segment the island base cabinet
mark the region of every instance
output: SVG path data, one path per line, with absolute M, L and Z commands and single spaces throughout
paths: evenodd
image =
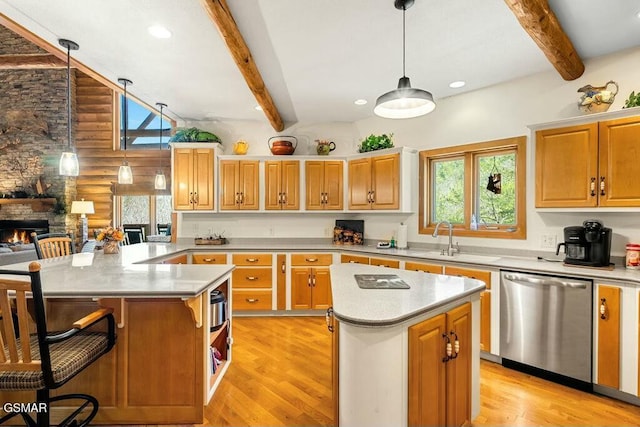
M 196 314 L 181 298 L 120 299 L 114 298 L 96 301 L 75 299 L 56 299 L 47 301 L 48 324 L 51 330 L 59 330 L 101 306 L 113 308 L 117 326 L 117 342 L 113 349 L 52 394 L 83 393 L 93 395 L 99 400 L 100 409 L 92 424 L 197 424 L 203 422 L 205 399 L 213 392 L 209 383 L 208 353 L 210 334 L 207 325 L 208 304 L 194 305 L 203 309 Z M 0 399 L 4 402 L 35 402 L 35 392 L 12 392 L 0 391 Z M 51 412 L 52 423 L 58 424 L 63 417 L 69 414 L 68 408 L 54 406 Z M 223 355 L 229 357 L 225 338 L 220 344 Z M 197 327 L 198 319 L 203 323 Z
M 471 303 L 466 303 L 447 312 L 419 323 L 409 328 L 409 361 L 408 426 L 456 426 L 469 425 L 471 416 Z

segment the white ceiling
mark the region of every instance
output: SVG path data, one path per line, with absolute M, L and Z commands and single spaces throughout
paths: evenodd
M 73 57 L 113 82 L 123 76 L 134 81 L 128 90 L 146 103 L 165 102 L 173 118 L 185 120 L 239 119 L 267 121 L 263 113 L 254 109 L 256 102 L 200 0 L 0 0 L 0 12 L 56 46 L 58 37 L 70 39 L 80 44 L 80 50 L 72 52 Z M 402 73 L 402 12 L 394 8 L 392 0 L 226 0 L 286 125 L 298 122 L 354 121 L 372 116 L 376 97 L 395 88 Z M 406 13 L 406 72 L 413 86 L 432 92 L 436 100 L 532 74 L 554 69 L 521 27 L 503 0 L 418 0 Z M 583 60 L 640 45 L 640 0 L 548 0 Z M 159 23 L 171 30 L 173 37 L 164 40 L 151 37 L 146 28 Z M 465 80 L 467 84 L 463 89 L 450 89 L 447 84 L 455 80 Z M 368 105 L 353 105 L 357 98 L 367 99 Z

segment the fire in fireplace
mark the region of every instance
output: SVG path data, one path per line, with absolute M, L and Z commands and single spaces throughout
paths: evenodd
M 49 225 L 48 220 L 0 220 L 0 242 L 17 243 L 32 243 L 31 234 L 33 231 L 37 234 L 49 233 Z

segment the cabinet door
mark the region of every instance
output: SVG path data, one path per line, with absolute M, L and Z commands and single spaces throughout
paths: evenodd
M 408 343 L 408 426 L 446 426 L 446 369 L 443 360 L 445 354 L 445 344 L 442 337 L 446 332 L 446 314 L 442 314 L 407 328 L 409 336 Z
M 291 307 L 293 310 L 300 309 L 307 309 L 311 308 L 311 268 L 291 268 Z
M 400 262 L 397 260 L 383 258 L 371 257 L 370 260 L 370 265 L 372 265 L 398 269 L 399 267 Z
M 265 167 L 265 210 L 278 210 L 282 209 L 282 166 L 282 162 L 278 161 L 267 161 L 264 163 Z
M 193 170 L 193 158 L 191 149 L 177 148 L 173 150 L 173 179 L 172 183 L 173 193 L 173 205 L 175 210 L 193 210 L 192 200 L 193 194 L 192 182 Z
M 535 181 L 536 207 L 590 207 L 597 206 L 598 182 L 599 178 L 598 167 L 598 128 L 596 123 L 587 124 L 557 129 L 540 130 L 536 132 L 535 160 L 536 164 Z
M 324 192 L 325 170 L 325 161 L 307 161 L 305 164 L 305 181 L 306 191 L 305 208 L 308 210 L 320 210 L 324 209 Z
M 352 263 L 365 264 L 369 264 L 369 257 L 361 256 L 346 254 L 342 254 L 341 257 L 341 263 Z
M 453 343 L 456 335 L 460 345 L 460 350 L 456 358 L 446 363 L 446 403 L 447 409 L 446 426 L 457 426 L 470 425 L 471 409 L 471 303 L 466 303 L 447 312 L 447 330 Z
M 324 164 L 324 182 L 323 180 L 325 197 L 324 210 L 342 210 L 344 198 L 343 189 L 344 184 L 343 177 L 343 161 L 325 161 Z
M 408 270 L 425 272 L 435 274 L 443 274 L 443 267 L 442 265 L 422 263 L 410 262 L 406 261 L 405 264 L 405 269 Z
M 240 167 L 240 183 L 239 188 L 241 200 L 240 208 L 246 210 L 259 210 L 259 161 L 240 161 L 239 169 Z
M 485 291 L 480 293 L 480 350 L 490 352 L 491 350 L 491 291 Z
M 181 255 L 166 259 L 162 261 L 162 264 L 188 264 L 188 257 L 185 253 L 184 255 Z
M 349 209 L 357 210 L 360 209 L 371 209 L 371 158 L 363 158 L 349 161 L 349 178 L 348 176 L 349 186 L 348 190 L 349 194 Z
M 620 384 L 620 293 L 621 289 L 619 287 L 598 285 L 597 316 L 598 328 L 597 343 L 598 373 L 597 384 L 603 385 L 618 389 Z
M 604 187 L 599 197 L 599 206 L 624 207 L 640 206 L 640 187 L 638 183 L 640 175 L 640 117 L 634 117 L 603 122 L 599 123 L 599 161 L 600 179 L 604 178 Z
M 372 201 L 372 209 L 399 209 L 399 154 L 373 157 L 371 161 Z
M 287 210 L 299 210 L 300 206 L 300 170 L 299 161 L 282 161 L 282 171 L 281 190 L 283 193 L 284 197 L 282 205 L 282 209 Z
M 213 149 L 193 149 L 193 164 L 194 172 L 193 176 L 194 186 L 194 210 L 214 210 L 214 160 L 213 162 L 214 153 Z
M 332 299 L 331 296 L 331 286 L 329 268 L 327 267 L 317 267 L 312 269 L 312 285 L 311 308 L 314 309 L 326 309 L 330 307 Z
M 221 210 L 233 210 L 238 209 L 239 193 L 239 161 L 229 160 L 221 160 L 219 164 L 220 170 L 220 181 L 219 185 L 220 207 Z

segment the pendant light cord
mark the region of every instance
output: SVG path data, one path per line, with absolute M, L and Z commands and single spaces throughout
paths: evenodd
M 406 6 L 407 5 L 403 4 L 403 77 L 406 77 L 405 69 L 405 65 L 406 45 L 406 32 L 405 28 L 406 12 Z
M 71 86 L 70 79 L 71 81 L 70 62 L 70 55 L 71 45 L 67 43 L 67 119 L 68 147 L 71 152 L 71 126 L 72 122 L 71 117 Z
M 160 156 L 159 161 L 160 165 L 160 169 L 162 169 L 162 152 L 161 154 L 162 149 L 162 145 L 163 127 L 163 109 L 164 105 L 163 103 L 159 103 L 160 109 L 160 131 L 159 146 Z
M 124 84 L 124 103 L 123 107 L 124 121 L 124 157 L 126 161 L 127 139 L 128 117 L 127 96 L 127 82 L 125 79 Z

